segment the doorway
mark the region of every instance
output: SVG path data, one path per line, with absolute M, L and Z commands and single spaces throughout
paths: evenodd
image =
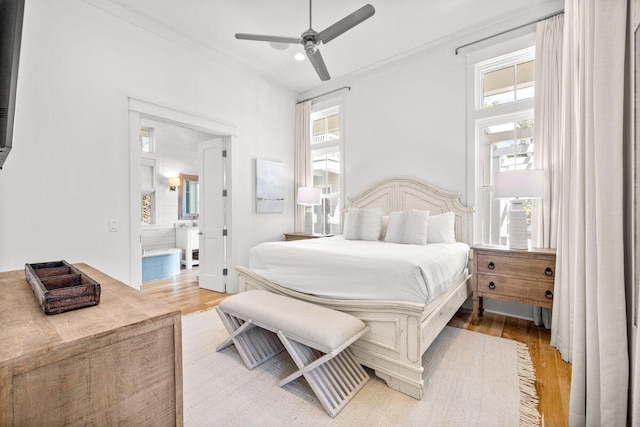
M 131 199 L 130 286 L 141 289 L 143 248 L 151 248 L 153 244 L 159 249 L 177 246 L 174 235 L 193 234 L 192 245 L 196 250 L 194 254 L 199 264 L 198 282 L 201 287 L 221 292 L 226 292 L 226 280 L 228 245 L 226 234 L 229 227 L 226 220 L 230 217 L 231 203 L 227 202 L 230 168 L 227 162 L 232 146 L 235 130 L 233 125 L 202 117 L 139 100 L 130 98 L 130 177 Z M 162 149 L 165 153 L 148 154 L 140 137 L 141 131 L 159 129 L 165 133 L 174 134 L 168 138 L 178 138 L 182 134 L 186 145 L 165 143 Z M 177 179 L 184 176 L 199 177 L 197 185 L 190 183 L 190 194 L 180 200 L 198 200 L 199 212 L 191 211 L 189 216 L 180 216 L 181 209 L 178 205 L 178 195 L 185 190 Z M 143 213 L 148 216 L 148 205 L 142 205 L 145 191 L 150 194 L 156 208 L 152 215 L 151 225 L 143 224 Z M 190 262 L 189 268 L 197 262 Z M 172 152 L 176 159 L 171 159 Z

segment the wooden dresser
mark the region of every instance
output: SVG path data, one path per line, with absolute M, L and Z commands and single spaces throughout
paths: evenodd
M 554 288 L 556 249 L 544 249 L 514 250 L 501 246 L 476 246 L 472 248 L 474 253 L 473 264 L 473 322 L 477 323 L 483 311 L 483 298 L 486 297 L 552 308 Z
M 137 291 L 85 264 L 75 264 L 77 268 L 101 284 L 101 299 L 98 305 L 53 315 L 44 314 L 25 279 L 24 270 L 0 273 L 0 386 L 0 426 L 42 425 L 126 425 L 181 426 L 183 422 L 181 323 L 181 313 L 153 297 Z

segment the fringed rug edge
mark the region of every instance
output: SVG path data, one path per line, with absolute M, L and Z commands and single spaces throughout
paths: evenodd
M 520 394 L 520 426 L 533 426 L 537 427 L 541 425 L 541 417 L 538 408 L 539 401 L 535 385 L 536 380 L 535 371 L 527 344 L 516 342 L 518 359 L 518 374 Z

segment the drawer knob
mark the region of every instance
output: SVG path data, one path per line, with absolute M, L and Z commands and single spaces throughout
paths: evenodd
M 549 267 L 548 266 L 545 270 L 545 275 L 548 276 L 552 276 L 553 274 L 553 270 Z
M 494 262 L 489 262 L 488 267 L 488 269 L 492 270 L 496 267 L 495 266 Z
M 545 297 L 548 299 L 553 299 L 553 292 L 549 290 L 548 289 L 545 293 Z
M 488 285 L 489 289 L 493 289 L 492 290 L 496 288 L 494 287 L 496 287 L 494 282 L 492 280 Z

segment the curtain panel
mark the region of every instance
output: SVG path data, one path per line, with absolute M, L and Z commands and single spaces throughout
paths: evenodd
M 560 176 L 562 169 L 560 150 L 560 142 L 562 131 L 561 123 L 562 63 L 562 51 L 564 18 L 562 14 L 537 23 L 536 32 L 534 121 L 534 139 L 536 146 L 534 158 L 534 168 L 545 170 L 543 200 L 533 200 L 532 231 L 532 246 L 539 248 L 557 248 L 558 210 L 560 202 Z M 550 309 L 533 306 L 533 316 L 535 325 L 544 325 L 548 330 L 550 327 Z
M 296 104 L 295 115 L 295 139 L 294 156 L 295 160 L 294 169 L 294 204 L 297 200 L 299 187 L 307 187 L 313 185 L 312 179 L 311 162 L 310 158 L 311 152 L 311 134 L 310 125 L 311 101 L 305 101 L 300 103 Z M 305 208 L 296 204 L 294 207 L 294 231 L 298 232 L 302 232 L 304 228 L 305 212 Z
M 564 359 L 573 363 L 569 415 L 569 424 L 575 426 L 594 425 L 625 426 L 627 417 L 628 372 L 629 368 L 625 295 L 623 229 L 624 219 L 623 176 L 625 67 L 627 14 L 627 2 L 623 0 L 565 0 L 562 88 L 562 136 L 561 140 L 562 180 L 557 249 L 557 268 L 552 325 L 552 345 L 559 349 Z
M 545 169 L 544 190 L 543 200 L 534 200 L 537 211 L 536 220 L 533 225 L 533 247 L 548 248 L 556 248 L 558 227 L 558 209 L 560 201 L 560 177 L 562 165 L 561 161 L 560 142 L 562 132 L 561 123 L 562 106 L 561 102 L 562 82 L 562 54 L 564 15 L 559 15 L 537 23 L 536 38 L 535 69 L 534 139 L 536 146 L 536 152 L 534 158 L 534 166 L 538 169 Z

